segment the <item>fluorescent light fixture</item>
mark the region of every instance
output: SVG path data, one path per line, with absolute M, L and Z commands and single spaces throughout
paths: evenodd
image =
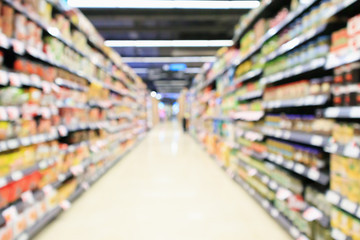
M 151 94 L 152 97 L 156 97 L 157 95 L 158 94 L 154 91 L 152 91 Z
M 134 73 L 141 74 L 147 74 L 148 72 L 148 68 L 134 68 L 132 69 L 136 72 Z
M 204 47 L 208 48 L 209 47 L 228 47 L 233 45 L 233 41 L 231 40 L 107 40 L 106 42 L 105 40 L 105 45 L 109 47 L 198 47 L 196 48 Z
M 200 72 L 201 72 L 202 69 L 200 68 L 187 68 L 185 71 L 185 73 L 196 74 Z
M 183 81 L 179 80 L 181 81 L 156 81 L 153 83 L 157 86 L 170 86 L 168 87 L 175 86 L 183 86 L 188 84 L 188 81 Z
M 217 58 L 213 56 L 188 56 L 186 57 L 124 57 L 122 58 L 123 62 L 128 63 L 174 63 L 179 62 L 188 63 L 192 62 L 193 63 L 202 62 L 200 63 L 207 62 L 214 62 Z
M 68 4 L 72 7 L 81 8 L 122 8 L 129 9 L 133 8 L 140 9 L 251 9 L 256 8 L 260 6 L 260 2 L 256 0 L 240 1 L 204 1 L 194 0 L 190 1 L 178 0 L 117 0 L 101 0 L 103 1 L 95 0 L 68 0 Z

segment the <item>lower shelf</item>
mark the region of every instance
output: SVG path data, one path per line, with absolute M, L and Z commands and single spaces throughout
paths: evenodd
M 86 183 L 79 184 L 77 190 L 66 200 L 69 202 L 73 202 L 85 192 L 88 188 L 90 186 L 94 184 L 106 173 L 113 167 L 131 151 L 141 142 L 143 138 L 141 138 L 132 146 L 116 159 L 106 166 L 98 171 L 90 182 Z M 15 239 L 19 240 L 26 240 L 31 239 L 37 234 L 65 210 L 59 205 L 54 208 L 47 213 L 32 226 L 27 229 Z

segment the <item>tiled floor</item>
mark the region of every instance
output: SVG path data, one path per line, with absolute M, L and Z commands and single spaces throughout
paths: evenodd
M 78 199 L 68 211 L 60 216 L 37 236 L 36 240 L 78 240 L 82 239 L 91 240 L 228 240 L 287 240 L 291 239 L 283 229 L 267 215 L 265 211 L 220 169 L 215 163 L 190 136 L 183 134 L 175 123 L 166 123 L 156 127 L 135 150 L 128 155 L 87 192 Z

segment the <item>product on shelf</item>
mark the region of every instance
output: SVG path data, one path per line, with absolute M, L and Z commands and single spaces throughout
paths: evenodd
M 266 126 L 294 131 L 305 132 L 311 132 L 320 134 L 325 135 L 331 135 L 332 130 L 335 125 L 333 120 L 327 119 L 316 118 L 312 115 L 288 115 L 272 114 L 268 114 L 265 118 L 265 124 Z
M 317 169 L 322 169 L 326 167 L 327 163 L 323 154 L 320 150 L 315 148 L 303 146 L 298 144 L 293 144 L 282 141 L 275 140 L 271 139 L 267 139 L 266 142 L 268 149 L 269 153 L 280 154 L 286 160 L 298 162 L 310 167 Z

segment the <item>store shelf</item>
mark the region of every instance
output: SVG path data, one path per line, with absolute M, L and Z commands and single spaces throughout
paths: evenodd
M 301 35 L 290 40 L 282 45 L 270 54 L 265 57 L 266 62 L 270 61 L 298 47 L 302 45 L 306 42 L 310 40 L 319 35 L 325 31 L 328 25 L 326 24 L 325 24 L 313 29 L 312 29 Z
M 237 129 L 236 132 L 236 136 L 238 137 L 242 137 L 250 141 L 262 141 L 264 139 L 264 135 L 260 132 L 255 129 L 254 130 L 246 129 Z
M 301 98 L 296 99 L 282 100 L 277 100 L 273 101 L 263 102 L 263 107 L 266 109 L 287 108 L 292 107 L 319 106 L 321 106 L 326 104 L 330 98 L 331 97 L 327 94 L 322 94 L 324 95 L 309 96 Z
M 360 51 L 352 51 L 342 56 L 337 56 L 334 54 L 330 53 L 327 58 L 325 68 L 327 69 L 331 69 L 347 64 L 355 62 L 360 60 Z
M 258 89 L 260 90 L 254 90 L 256 91 L 249 92 L 244 95 L 239 97 L 238 100 L 239 101 L 244 101 L 257 98 L 261 97 L 263 94 L 263 89 Z
M 54 140 L 58 138 L 59 137 L 59 133 L 58 132 L 54 130 L 54 132 L 50 133 L 48 133 L 38 134 L 26 137 L 18 138 L 14 138 L 6 140 L 0 141 L 0 152 L 4 152 L 9 150 L 13 150 L 23 146 L 29 146 L 34 144 L 38 144 Z
M 79 183 L 78 187 L 75 192 L 70 195 L 67 201 L 72 202 L 74 201 L 86 191 L 88 187 L 94 184 L 107 172 L 114 166 L 135 147 L 140 143 L 142 139 L 139 139 L 130 147 L 120 156 L 119 156 L 108 165 L 99 170 L 95 175 L 97 176 L 91 181 L 87 182 Z M 55 208 L 51 210 L 47 213 L 32 226 L 26 229 L 16 240 L 27 240 L 32 238 L 65 210 L 60 205 L 55 207 Z M 58 188 L 59 186 L 54 185 L 54 188 Z M 70 172 L 67 174 L 71 174 Z
M 277 82 L 282 81 L 286 79 L 313 71 L 317 69 L 323 68 L 326 62 L 326 58 L 316 58 L 318 59 L 311 60 L 309 63 L 300 65 L 296 67 L 277 73 L 262 78 L 261 81 L 264 85 Z
M 234 181 L 236 182 L 244 188 L 249 194 L 251 196 L 262 206 L 264 210 L 269 213 L 269 215 L 285 229 L 294 239 L 300 240 L 308 240 L 310 239 L 303 234 L 283 215 L 279 212 L 279 210 L 274 207 L 268 200 L 264 198 L 255 190 L 247 183 L 238 176 L 234 176 L 236 177 L 233 177 Z
M 260 76 L 262 73 L 262 69 L 254 69 L 256 70 L 252 70 L 243 75 L 242 76 L 235 79 L 234 80 L 234 85 L 236 86 L 237 84 L 245 82 Z
M 352 240 L 352 238 L 351 237 L 344 234 L 341 230 L 334 228 L 332 228 L 331 233 L 331 237 L 335 240 Z
M 235 120 L 253 121 L 257 121 L 261 119 L 264 115 L 265 114 L 264 111 L 240 111 L 242 112 L 237 112 L 232 114 L 231 117 Z
M 324 110 L 324 117 L 329 118 L 343 118 L 356 119 L 360 119 L 360 107 L 329 107 Z
M 326 195 L 326 199 L 332 204 L 343 210 L 348 213 L 352 215 L 360 220 L 360 206 L 359 204 L 352 201 L 338 193 L 334 191 L 329 190 Z
M 234 61 L 234 65 L 236 66 L 244 62 L 245 61 L 261 49 L 265 42 L 267 41 L 277 34 L 289 24 L 293 21 L 304 12 L 317 2 L 319 0 L 312 0 L 309 2 L 299 7 L 294 11 L 289 13 L 288 15 L 281 23 L 274 27 L 268 30 L 258 43 L 254 45 L 254 46 L 250 52 L 243 57 L 239 58 Z M 276 1 L 274 0 L 270 2 L 270 4 Z
M 58 79 L 55 79 L 55 84 L 59 86 L 64 87 L 75 90 L 82 91 L 87 91 L 88 89 L 89 88 L 78 84 L 71 81 L 60 78 L 56 78 Z
M 253 10 L 252 11 L 252 17 L 248 20 L 247 24 L 243 24 L 242 26 L 244 27 L 239 28 L 234 34 L 233 41 L 234 43 L 238 42 L 245 33 L 250 30 L 257 20 L 261 18 L 261 17 L 271 5 L 272 4 L 274 4 L 274 1 L 268 1 L 259 7 Z
M 305 144 L 320 147 L 324 147 L 327 143 L 329 139 L 330 138 L 326 136 L 309 133 L 303 132 L 292 131 L 277 129 L 269 127 L 263 127 L 262 130 L 263 133 L 268 136 L 282 139 L 291 141 Z
M 0 188 L 5 186 L 11 183 L 12 182 L 20 180 L 26 176 L 31 174 L 39 170 L 47 168 L 50 165 L 54 164 L 56 162 L 56 158 L 58 157 L 53 157 L 51 158 L 42 160 L 38 162 L 33 166 L 30 167 L 23 170 L 20 170 L 14 171 L 10 174 L 4 177 L 1 177 L 0 180 Z
M 199 91 L 204 88 L 210 85 L 218 79 L 218 78 L 227 73 L 227 72 L 231 67 L 232 66 L 228 67 L 227 67 L 220 71 L 213 77 L 209 79 L 204 82 L 200 83 L 197 90 Z
M 272 153 L 268 154 L 267 159 L 273 163 L 286 169 L 290 171 L 300 175 L 304 177 L 322 185 L 327 186 L 330 180 L 330 179 L 329 175 L 316 169 L 310 168 L 300 163 L 297 163 L 293 161 L 286 160 L 282 155 L 280 155 L 270 154 Z
M 335 142 L 330 139 L 325 146 L 324 149 L 327 152 L 339 155 L 357 159 L 360 159 L 360 147 L 353 143 L 350 143 L 347 145 L 340 144 Z

